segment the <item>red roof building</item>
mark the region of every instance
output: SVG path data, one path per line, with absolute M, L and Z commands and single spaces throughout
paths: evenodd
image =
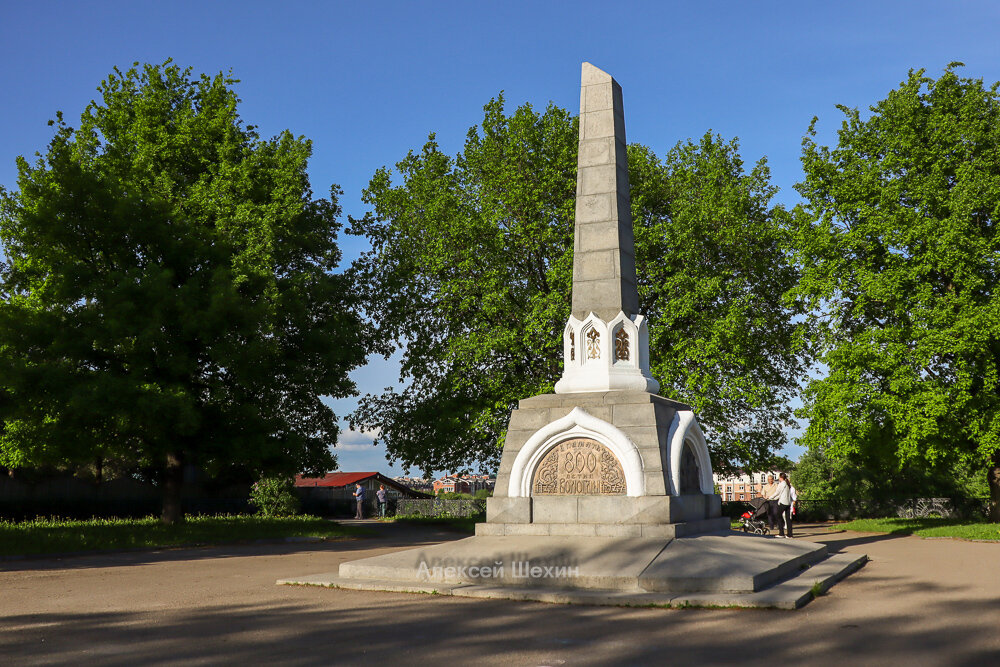
M 353 492 L 355 484 L 360 483 L 370 494 L 370 498 L 382 483 L 391 497 L 422 498 L 430 498 L 431 496 L 409 488 L 377 472 L 333 472 L 317 477 L 308 477 L 300 474 L 295 476 L 295 486 L 300 489 L 319 488 L 342 490 L 345 498 L 350 496 Z

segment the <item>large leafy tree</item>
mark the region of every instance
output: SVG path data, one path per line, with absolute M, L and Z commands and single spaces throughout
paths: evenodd
M 830 501 L 835 505 L 891 509 L 910 499 L 920 497 L 944 497 L 978 499 L 988 493 L 985 476 L 971 474 L 969 469 L 961 460 L 955 459 L 949 465 L 925 466 L 910 465 L 900 470 L 895 456 L 877 451 L 864 450 L 848 455 L 829 455 L 823 448 L 813 447 L 805 452 L 794 468 L 794 484 L 800 499 L 810 501 Z
M 840 108 L 846 116 L 834 148 L 816 144 L 814 122 L 803 148 L 804 181 L 797 186 L 817 218 L 801 228 L 797 241 L 804 273 L 797 293 L 809 300 L 816 335 L 828 373 L 809 384 L 803 414 L 810 419 L 803 442 L 833 457 L 863 456 L 895 461 L 895 468 L 975 465 L 988 471 L 993 520 L 1000 521 L 1000 301 L 997 291 L 1000 268 L 1000 241 L 996 228 L 1000 210 L 1000 100 L 997 83 L 987 88 L 981 80 L 958 77 L 953 62 L 937 80 L 915 71 L 864 116 L 856 109 Z
M 193 463 L 209 471 L 234 464 L 258 471 L 325 471 L 335 465 L 329 449 L 338 436 L 335 416 L 319 398 L 354 393 L 347 371 L 363 363 L 365 334 L 357 316 L 349 277 L 334 272 L 339 260 L 337 188 L 328 199 L 314 198 L 305 172 L 312 144 L 287 132 L 266 140 L 239 118 L 233 79 L 222 75 L 197 77 L 169 62 L 110 74 L 74 129 L 59 118 L 49 149 L 33 164 L 20 157 L 18 191 L 2 191 L 0 235 L 8 261 L 2 266 L 0 306 L 0 465 L 11 466 L 83 463 L 106 457 L 161 469 L 164 492 L 163 521 L 181 520 L 180 491 L 184 464 Z
M 551 390 L 560 373 L 560 335 L 568 315 L 572 268 L 571 245 L 575 185 L 576 121 L 567 112 L 552 106 L 539 115 L 527 105 L 506 117 L 502 97 L 486 105 L 483 127 L 470 129 L 464 151 L 454 158 L 441 153 L 433 135 L 418 154 L 411 151 L 396 167 L 403 182 L 394 186 L 389 169 L 379 169 L 363 196 L 375 212 L 352 222 L 352 233 L 365 234 L 374 249 L 358 262 L 370 298 L 368 308 L 384 341 L 397 341 L 404 349 L 401 372 L 406 388 L 364 397 L 351 422 L 357 427 L 378 430 L 392 457 L 427 471 L 452 470 L 476 463 L 494 464 L 510 410 L 520 398 Z
M 661 384 L 661 394 L 690 404 L 706 432 L 718 472 L 774 466 L 774 453 L 787 442 L 786 430 L 793 423 L 790 405 L 802 378 L 804 358 L 796 316 L 801 314 L 795 301 L 786 302 L 783 295 L 796 284 L 799 275 L 791 260 L 789 243 L 794 220 L 803 216 L 801 209 L 790 211 L 770 202 L 777 192 L 764 158 L 746 172 L 735 140 L 728 142 L 708 133 L 697 142 L 679 142 L 661 161 L 645 147 L 630 146 L 629 163 L 641 307 L 650 320 L 651 371 Z
M 354 222 L 352 232 L 366 235 L 374 249 L 359 262 L 369 296 L 368 307 L 384 340 L 400 341 L 404 388 L 364 397 L 352 420 L 356 427 L 377 430 L 392 457 L 427 471 L 496 464 L 510 409 L 521 398 L 551 391 L 562 370 L 561 336 L 570 308 L 578 119 L 554 105 L 539 114 L 526 104 L 506 116 L 502 96 L 486 105 L 483 123 L 469 131 L 463 151 L 453 158 L 441 152 L 434 138 L 397 164 L 398 183 L 385 167 L 376 173 L 364 195 L 374 212 Z M 707 134 L 699 143 L 681 143 L 662 160 L 643 146 L 629 146 L 641 308 L 650 318 L 652 367 L 665 395 L 693 404 L 707 429 L 718 466 L 762 463 L 785 441 L 782 429 L 791 418 L 786 403 L 800 376 L 800 361 L 794 350 L 793 312 L 781 305 L 781 295 L 798 279 L 786 254 L 790 213 L 768 203 L 774 193 L 764 161 L 746 174 L 736 145 Z

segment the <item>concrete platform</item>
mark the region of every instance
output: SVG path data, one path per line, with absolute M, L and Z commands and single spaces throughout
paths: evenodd
M 569 536 L 476 536 L 453 542 L 343 563 L 339 572 L 283 579 L 276 583 L 344 588 L 595 605 L 654 606 L 693 606 L 798 608 L 837 581 L 863 566 L 867 559 L 863 556 L 829 555 L 824 545 L 802 540 L 783 540 L 723 531 L 715 533 L 670 539 L 654 538 L 612 538 Z

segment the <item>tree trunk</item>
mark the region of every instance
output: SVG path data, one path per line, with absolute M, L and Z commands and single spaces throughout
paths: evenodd
M 166 456 L 166 464 L 163 474 L 163 492 L 161 522 L 170 525 L 183 522 L 183 515 L 181 503 L 181 492 L 183 481 L 183 472 L 184 468 L 183 455 L 179 452 L 169 452 Z
M 1000 450 L 994 453 L 992 462 L 987 471 L 989 489 L 990 493 L 989 520 L 994 523 L 1000 523 Z

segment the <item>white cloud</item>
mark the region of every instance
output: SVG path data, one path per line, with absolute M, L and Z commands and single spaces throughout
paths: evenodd
M 363 451 L 372 449 L 374 440 L 379 435 L 380 431 L 376 429 L 371 431 L 360 431 L 348 430 L 344 431 L 339 435 L 338 442 L 334 449 L 335 453 L 339 451 Z

